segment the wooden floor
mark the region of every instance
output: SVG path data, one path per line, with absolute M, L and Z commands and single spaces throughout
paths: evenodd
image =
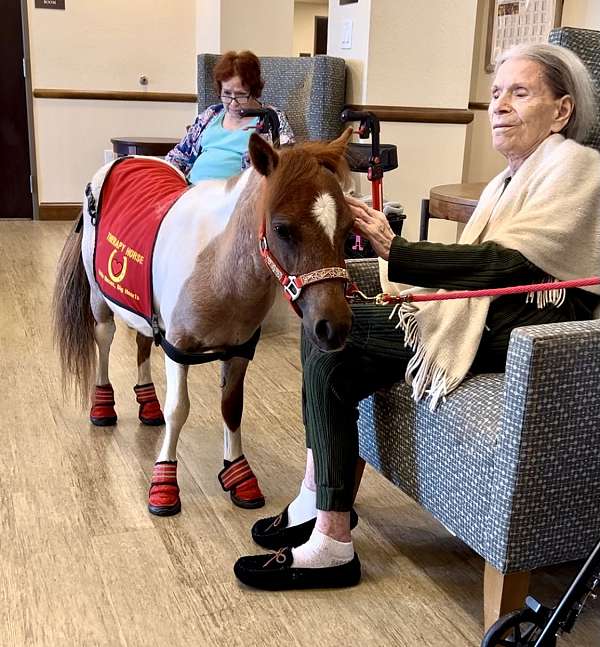
M 217 365 L 190 369 L 191 414 L 181 438 L 179 458 L 183 511 L 178 517 L 163 519 L 150 516 L 145 508 L 148 483 L 162 431 L 138 425 L 133 390 L 136 377 L 134 334 L 120 326 L 113 348 L 111 370 L 120 423 L 114 428 L 93 428 L 84 412 L 62 398 L 50 333 L 49 304 L 57 257 L 69 227 L 66 223 L 0 222 L 0 389 L 3 407 L 0 434 L 0 645 L 9 647 L 107 645 L 135 647 L 264 645 L 477 647 L 482 637 L 483 561 L 379 475 L 368 468 L 357 504 L 361 522 L 352 535 L 363 564 L 363 583 L 351 590 L 311 592 L 265 593 L 238 586 L 231 569 L 238 556 L 258 551 L 249 537 L 249 527 L 258 517 L 279 512 L 295 493 L 301 478 L 304 454 L 299 402 L 300 378 L 297 333 L 263 338 L 248 374 L 244 430 L 245 448 L 268 499 L 265 509 L 245 512 L 232 506 L 215 478 L 223 463 Z M 556 600 L 576 569 L 567 565 L 533 575 L 533 592 L 549 603 Z M 571 636 L 559 641 L 560 646 L 595 647 L 600 646 L 600 614 L 597 606 L 588 608 Z M 154 353 L 156 390 L 165 395 L 160 352 Z

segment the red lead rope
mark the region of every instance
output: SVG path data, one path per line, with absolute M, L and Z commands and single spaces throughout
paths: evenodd
M 476 290 L 451 291 L 443 293 L 411 294 L 396 296 L 385 294 L 381 294 L 375 297 L 376 302 L 381 304 L 388 303 L 393 304 L 397 303 L 412 302 L 437 301 L 453 299 L 472 298 L 534 292 L 546 291 L 588 286 L 600 284 L 600 277 L 590 277 L 575 280 L 533 284 L 520 286 L 514 286 L 499 288 Z

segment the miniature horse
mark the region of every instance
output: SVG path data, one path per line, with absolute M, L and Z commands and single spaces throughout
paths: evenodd
M 232 179 L 203 181 L 188 189 L 169 209 L 156 238 L 152 260 L 153 306 L 168 344 L 183 352 L 223 351 L 252 339 L 273 303 L 279 281 L 300 317 L 305 334 L 324 352 L 342 348 L 351 325 L 351 313 L 345 297 L 344 243 L 353 222 L 340 185 L 346 173 L 345 152 L 351 129 L 329 144 L 313 142 L 278 152 L 255 133 L 250 138 L 249 151 L 253 167 Z M 75 382 L 83 399 L 91 392 L 92 374 L 96 373 L 91 419 L 96 424 L 115 424 L 114 396 L 108 373 L 109 353 L 115 330 L 114 312 L 137 331 L 138 383 L 135 388 L 142 423 L 159 425 L 164 421 L 152 382 L 149 362 L 154 330 L 145 319 L 105 298 L 96 283 L 94 271 L 94 224 L 88 214 L 88 202 L 84 201 L 82 233 L 75 231 L 68 238 L 59 261 L 54 298 L 54 327 L 65 383 Z M 258 483 L 242 452 L 241 431 L 244 380 L 249 358 L 236 356 L 223 360 L 221 409 L 224 423 L 224 470 L 218 475 L 224 490 L 229 491 L 232 501 L 240 507 L 258 507 L 265 504 Z M 177 481 L 176 443 L 189 412 L 187 381 L 188 366 L 165 356 L 166 373 L 165 436 L 154 469 L 149 495 L 149 511 L 162 516 L 178 513 L 181 506 Z M 90 188 L 96 200 L 109 165 L 97 171 Z

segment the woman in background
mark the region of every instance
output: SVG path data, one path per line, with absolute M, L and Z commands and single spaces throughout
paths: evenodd
M 222 103 L 209 106 L 198 116 L 181 141 L 166 155 L 166 160 L 181 170 L 193 184 L 205 179 L 224 179 L 238 174 L 251 165 L 248 153 L 248 141 L 258 122 L 258 117 L 242 117 L 241 110 L 247 108 L 271 108 L 279 117 L 280 145 L 294 144 L 294 135 L 285 115 L 279 108 L 271 105 L 265 106 L 259 101 L 264 85 L 258 58 L 251 51 L 229 51 L 220 58 L 214 69 L 214 84 Z M 271 143 L 271 132 L 261 135 Z

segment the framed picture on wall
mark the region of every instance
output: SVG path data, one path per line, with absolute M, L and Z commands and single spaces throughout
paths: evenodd
M 562 14 L 563 0 L 490 0 L 487 40 L 486 45 L 486 72 L 493 72 L 496 59 L 501 52 L 513 45 L 546 42 L 551 29 L 560 25 Z

